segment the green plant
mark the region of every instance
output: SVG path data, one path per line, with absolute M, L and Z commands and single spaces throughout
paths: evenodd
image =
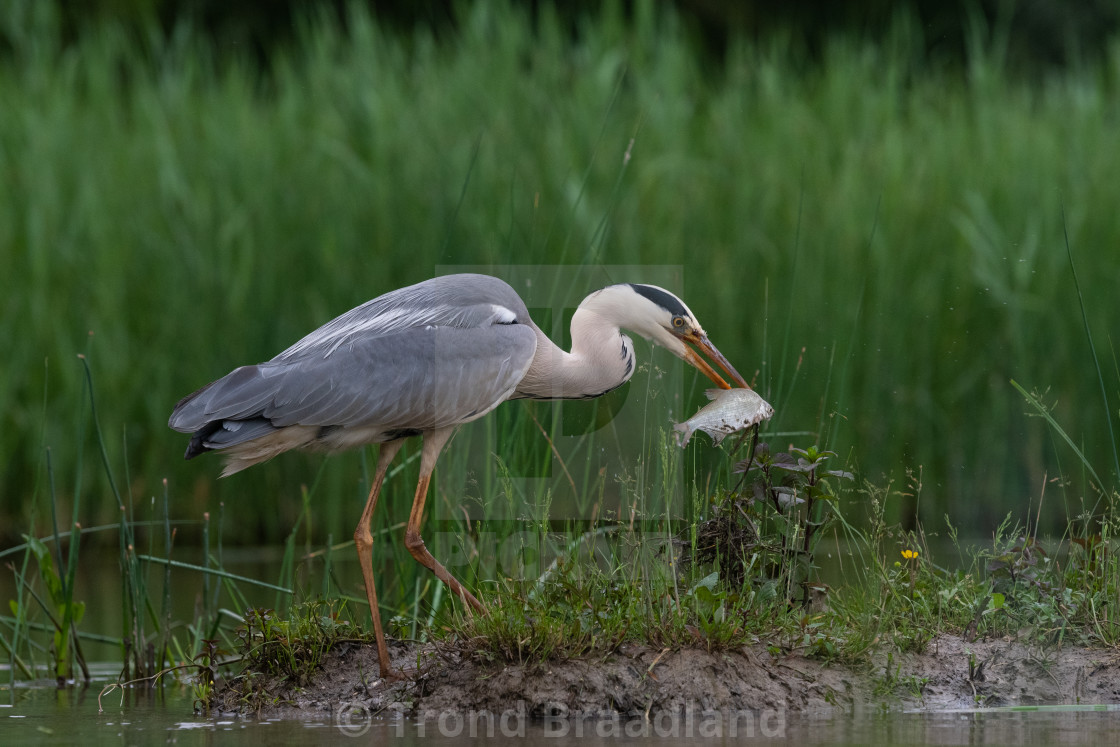
M 836 481 L 853 479 L 853 475 L 846 471 L 825 469 L 824 465 L 835 453 L 811 447 L 772 454 L 767 443 L 759 443 L 748 458 L 734 465 L 731 472 L 743 475 L 744 488 L 727 494 L 713 506 L 713 517 L 697 528 L 697 550 L 693 559 L 700 563 L 720 562 L 732 584 L 746 580 L 769 585 L 772 591 L 807 606 L 809 602 L 815 551 L 820 539 L 839 520 Z M 762 572 L 762 579 L 750 571 L 756 568 Z
M 1115 645 L 1120 636 L 1114 608 L 1120 580 L 1115 551 L 1120 500 L 1102 463 L 1119 470 L 1106 383 L 1091 332 L 1116 318 L 1111 265 L 1116 228 L 1105 182 L 1120 169 L 1114 134 L 1119 49 L 1048 78 L 1043 93 L 979 47 L 967 71 L 953 70 L 904 22 L 889 48 L 850 38 L 829 39 L 812 62 L 792 47 L 735 41 L 718 70 L 693 65 L 689 37 L 664 9 L 633 26 L 608 6 L 573 35 L 555 16 L 492 3 L 463 6 L 452 42 L 388 30 L 362 9 L 307 20 L 297 40 L 263 65 L 222 49 L 197 31 L 127 35 L 108 22 L 91 30 L 66 30 L 56 4 L 43 0 L 27 21 L 0 7 L 6 58 L 0 73 L 0 243 L 11 285 L 0 327 L 9 370 L 34 372 L 46 357 L 70 361 L 94 328 L 108 354 L 97 360 L 99 401 L 108 402 L 122 439 L 102 439 L 89 370 L 38 390 L 34 376 L 0 380 L 0 407 L 15 425 L 0 432 L 0 527 L 25 528 L 51 549 L 44 566 L 28 540 L 1 552 L 19 555 L 14 615 L 0 638 L 18 674 L 33 677 L 41 633 L 71 658 L 87 630 L 55 643 L 89 595 L 70 575 L 99 526 L 117 530 L 123 604 L 118 645 L 130 677 L 232 642 L 225 605 L 246 610 L 245 580 L 223 572 L 222 542 L 283 542 L 284 559 L 271 603 L 282 617 L 299 598 L 299 550 L 321 545 L 323 596 L 352 590 L 331 579 L 332 537 L 348 536 L 369 479 L 368 451 L 327 461 L 292 456 L 221 482 L 212 462 L 181 463 L 182 439 L 162 427 L 173 401 L 234 364 L 267 358 L 337 312 L 455 262 L 512 273 L 511 265 L 582 266 L 581 293 L 654 264 L 682 268 L 683 293 L 735 363 L 748 366 L 779 407 L 769 439 L 815 422 L 814 440 L 843 454 L 856 443 L 863 474 L 888 474 L 922 463 L 940 486 L 921 508 L 886 487 L 843 496 L 820 451 L 758 452 L 742 490 L 727 490 L 725 451 L 692 449 L 684 459 L 667 459 L 653 434 L 630 460 L 597 459 L 603 440 L 634 441 L 637 429 L 582 436 L 554 462 L 567 431 L 594 429 L 631 399 L 561 405 L 511 403 L 463 431 L 442 462 L 430 507 L 445 550 L 461 550 L 470 574 L 504 610 L 474 629 L 496 657 L 551 657 L 594 650 L 621 639 L 717 646 L 759 638 L 782 649 L 855 660 L 877 647 L 918 650 L 937 632 L 1025 635 Z M 945 563 L 925 546 L 922 519 L 948 512 L 960 526 L 987 527 L 1055 473 L 1066 501 L 1040 502 L 1032 524 Z M 449 623 L 447 596 L 395 541 L 379 547 L 400 582 L 381 599 L 408 637 L 437 636 Z M 860 558 L 820 611 L 810 609 L 821 541 L 839 533 Z M 418 449 L 409 446 L 390 476 L 377 536 L 391 536 L 411 502 Z M 56 531 L 38 526 L 48 444 L 73 441 L 73 485 L 50 496 Z M 201 584 L 201 613 L 185 622 L 168 617 L 167 573 L 175 567 Z M 1058 242 L 1067 234 L 1087 246 L 1079 277 L 1065 242 L 1078 303 L 1043 303 L 1065 292 Z M 1049 428 L 1025 418 L 1001 382 L 1024 370 L 1056 394 L 1017 389 Z M 631 384 L 649 398 L 675 362 L 653 353 Z M 650 560 L 656 533 L 683 538 L 692 566 Z M 549 335 L 563 337 L 563 308 L 532 311 Z M 104 471 L 81 469 L 91 418 Z M 172 548 L 197 542 L 205 548 L 198 566 L 172 560 Z M 1080 365 L 1076 326 L 1085 328 L 1093 365 Z M 1072 393 L 1100 388 L 1103 407 L 1087 408 Z M 758 206 L 748 230 L 738 217 L 740 205 Z M 776 346 L 763 320 L 785 319 Z M 697 397 L 690 379 L 672 397 Z M 690 486 L 680 509 L 673 482 Z M 1061 469 L 1067 445 L 1076 468 Z
M 896 663 L 893 654 L 888 652 L 882 675 L 876 678 L 875 685 L 873 689 L 874 694 L 881 697 L 885 696 L 896 697 L 901 693 L 905 693 L 920 700 L 923 696 L 923 691 L 930 678 L 914 674 L 902 674 L 902 663 Z
M 111 355 L 99 362 L 99 387 L 129 439 L 107 445 L 115 464 L 128 461 L 136 496 L 158 493 L 163 475 L 182 504 L 224 501 L 251 519 L 227 522 L 225 540 L 283 542 L 300 509 L 296 485 L 309 484 L 321 462 L 293 457 L 221 482 L 205 461 L 181 464 L 182 439 L 162 427 L 176 399 L 237 364 L 266 359 L 332 316 L 383 291 L 429 276 L 443 263 L 599 267 L 584 286 L 631 279 L 608 267 L 680 266 L 683 294 L 736 365 L 758 367 L 759 389 L 778 395 L 777 432 L 827 422 L 817 442 L 842 454 L 857 445 L 864 474 L 888 474 L 906 464 L 924 464 L 943 485 L 933 517 L 946 510 L 966 526 L 986 525 L 1034 488 L 1035 471 L 1059 472 L 1043 430 L 1026 419 L 1001 382 L 1025 370 L 1060 394 L 1055 419 L 1101 435 L 1115 407 L 1087 408 L 1071 394 L 1100 388 L 1099 373 L 1082 364 L 1080 326 L 1103 329 L 1117 316 L 1108 267 L 1116 237 L 1107 192 L 1093 188 L 1120 170 L 1108 123 L 1117 113 L 1116 51 L 1048 76 L 1042 88 L 1004 68 L 1001 55 L 979 50 L 965 71 L 942 59 L 903 14 L 889 46 L 849 37 L 829 39 L 811 60 L 795 45 L 737 40 L 713 69 L 695 64 L 691 38 L 666 5 L 635 26 L 609 5 L 588 13 L 576 40 L 547 9 L 537 16 L 510 4 L 464 4 L 446 39 L 390 29 L 356 5 L 342 18 L 308 13 L 296 38 L 262 63 L 191 28 L 128 34 L 108 19 L 88 28 L 70 29 L 56 0 L 0 7 L 8 54 L 0 78 L 0 150 L 7 155 L 0 173 L 0 251 L 13 282 L 0 319 L 0 339 L 13 372 L 73 359 L 92 328 Z M 0 527 L 25 527 L 43 453 L 29 431 L 68 422 L 85 396 L 80 380 L 59 377 L 39 421 L 42 393 L 35 376 L 13 376 L 0 383 L 0 407 L 18 426 L 0 432 Z M 347 496 L 360 492 L 361 456 L 334 458 L 318 495 Z M 354 520 L 343 499 L 319 502 L 315 538 L 348 536 Z M 1065 231 L 1086 249 L 1077 256 L 1080 303 L 1049 303 L 1069 287 L 1059 246 Z M 1081 444 L 1093 465 L 1115 464 L 1104 436 Z M 117 505 L 90 505 L 86 525 L 115 523 Z M 1062 507 L 1048 504 L 1041 521 L 1054 532 L 1064 524 Z M 729 206 L 756 205 L 748 231 Z M 82 132 L 101 132 L 98 148 L 83 147 Z M 87 495 L 98 476 L 87 470 L 78 489 Z M 22 5 L 43 9 L 25 17 L 10 9 Z M 773 339 L 763 319 L 783 320 Z M 688 182 L 690 200 L 671 185 Z
M 346 601 L 321 599 L 296 605 L 291 608 L 289 618 L 280 618 L 272 610 L 256 608 L 245 611 L 244 624 L 235 630 L 244 671 L 279 677 L 298 686 L 305 685 L 311 672 L 318 668 L 331 648 L 344 641 L 358 642 L 368 640 L 358 627 L 343 617 Z
M 74 678 L 76 671 L 75 664 L 81 670 L 85 679 L 89 681 L 89 675 L 77 632 L 77 627 L 84 616 L 86 604 L 74 598 L 74 575 L 72 571 L 60 573 L 53 560 L 51 551 L 44 542 L 36 538 L 24 535 L 26 540 L 38 564 L 40 578 L 47 592 L 47 600 L 43 599 L 30 588 L 30 594 L 46 612 L 54 630 L 51 649 L 54 673 L 60 688 L 69 679 Z M 20 617 L 21 611 L 14 599 L 10 605 L 14 614 Z

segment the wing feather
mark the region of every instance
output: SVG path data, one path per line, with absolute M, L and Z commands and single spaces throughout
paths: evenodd
M 168 423 L 174 429 L 195 434 L 188 456 L 213 448 L 224 448 L 265 436 L 287 426 L 316 426 L 326 429 L 353 429 L 376 434 L 404 430 L 427 430 L 468 421 L 484 415 L 510 396 L 531 365 L 536 345 L 535 328 L 520 298 L 506 283 L 484 275 L 441 277 L 381 296 L 334 319 L 265 364 L 241 367 L 179 402 Z
M 513 321 L 528 323 L 528 312 L 519 296 L 506 282 L 490 276 L 473 274 L 460 274 L 439 277 L 390 292 L 369 301 L 345 313 L 306 336 L 275 357 L 273 361 L 286 361 L 311 356 L 330 356 L 342 347 L 370 337 L 389 335 L 402 330 L 428 326 L 449 326 L 459 328 L 478 327 Z
M 268 404 L 258 413 L 277 426 L 302 425 L 357 427 L 378 426 L 391 429 L 430 429 L 463 422 L 486 413 L 506 398 L 526 372 L 535 351 L 535 333 L 526 325 L 497 325 L 483 329 L 423 328 L 352 342 L 345 356 L 334 355 L 323 358 L 306 358 L 291 364 L 277 381 Z

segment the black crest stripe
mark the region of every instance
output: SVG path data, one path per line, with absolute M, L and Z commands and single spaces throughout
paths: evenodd
M 659 288 L 651 286 L 639 284 L 629 284 L 633 290 L 667 311 L 674 316 L 687 316 L 688 314 L 682 303 L 673 295 Z

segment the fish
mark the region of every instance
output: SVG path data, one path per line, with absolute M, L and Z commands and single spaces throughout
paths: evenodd
M 718 445 L 726 435 L 747 428 L 771 417 L 774 412 L 773 407 L 759 396 L 754 390 L 746 388 L 735 388 L 731 389 L 708 389 L 705 393 L 711 403 L 705 406 L 684 422 L 673 425 L 678 446 L 684 448 L 696 430 L 703 430 L 713 439 L 713 445 Z

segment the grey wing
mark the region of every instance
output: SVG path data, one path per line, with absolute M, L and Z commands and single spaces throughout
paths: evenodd
M 481 328 L 421 327 L 373 337 L 355 337 L 328 354 L 242 367 L 184 400 L 176 408 L 169 423 L 176 430 L 206 435 L 205 449 L 235 445 L 291 425 L 317 426 L 328 429 L 361 429 L 370 433 L 425 430 L 466 422 L 480 417 L 508 398 L 527 371 L 535 353 L 536 337 L 530 324 L 495 324 Z
M 508 284 L 498 278 L 475 274 L 458 274 L 438 277 L 384 294 L 341 315 L 308 335 L 275 357 L 273 361 L 289 361 L 317 355 L 329 356 L 342 347 L 364 338 L 388 335 L 405 330 L 430 326 L 465 328 L 516 323 L 531 324 L 524 302 Z
M 536 344 L 535 329 L 522 300 L 507 283 L 491 276 L 467 274 L 438 277 L 388 293 L 349 311 L 316 330 L 265 364 L 242 367 L 179 402 L 168 423 L 175 430 L 194 434 L 186 456 L 247 442 L 290 425 L 318 426 L 325 430 L 351 429 L 349 442 L 340 439 L 341 446 L 376 440 L 393 430 L 420 430 L 468 421 L 494 408 L 522 378 L 532 360 Z
M 535 334 L 527 325 L 496 325 L 480 328 L 426 327 L 354 342 L 328 358 L 306 359 L 292 365 L 263 414 L 279 427 L 294 424 L 354 427 L 382 426 L 394 429 L 428 430 L 464 422 L 480 417 L 508 398 L 527 370 L 535 351 Z

